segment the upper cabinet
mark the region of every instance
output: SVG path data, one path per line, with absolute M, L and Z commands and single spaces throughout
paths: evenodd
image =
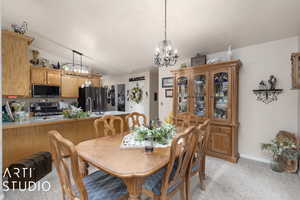
M 12 32 L 4 30 L 2 30 L 2 81 L 3 85 L 2 90 L 2 95 L 7 96 L 11 95 L 15 96 L 19 96 L 26 97 L 30 96 L 30 65 L 28 55 L 28 46 L 33 40 L 32 38 Z
M 48 85 L 57 86 L 61 86 L 61 71 L 59 70 L 49 69 L 41 67 L 32 67 L 31 70 L 31 83 L 37 85 Z
M 79 94 L 79 88 L 78 81 L 78 77 L 70 75 L 64 75 L 63 74 L 62 79 L 61 95 L 62 97 L 71 98 L 78 98 Z
M 293 53 L 291 57 L 292 67 L 292 88 L 296 89 L 300 89 L 300 53 Z

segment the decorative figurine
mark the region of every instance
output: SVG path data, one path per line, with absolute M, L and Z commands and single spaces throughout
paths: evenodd
M 13 24 L 10 26 L 13 28 L 14 32 L 18 33 L 23 35 L 24 34 L 28 31 L 28 24 L 25 20 L 21 25 Z
M 271 75 L 268 81 L 269 85 L 269 88 L 272 90 L 274 90 L 276 87 L 277 80 L 275 76 L 273 75 Z
M 32 57 L 33 57 L 30 61 L 31 64 L 34 65 L 40 65 L 40 59 L 38 58 L 39 56 L 39 51 L 35 50 L 32 50 Z

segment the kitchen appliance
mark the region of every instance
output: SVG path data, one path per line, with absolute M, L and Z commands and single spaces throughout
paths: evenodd
M 80 107 L 86 112 L 102 112 L 106 111 L 106 90 L 105 88 L 91 87 L 86 87 L 82 88 L 79 88 L 79 96 L 78 101 L 79 107 Z
M 59 102 L 34 102 L 30 104 L 30 112 L 34 113 L 33 114 L 33 116 L 47 116 L 56 115 L 60 115 L 62 114 L 62 110 L 60 109 Z
M 39 85 L 33 85 L 32 88 L 32 96 L 35 97 L 59 97 L 60 95 L 60 88 L 59 86 L 55 86 Z

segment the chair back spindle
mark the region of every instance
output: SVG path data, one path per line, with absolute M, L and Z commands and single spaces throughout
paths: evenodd
M 128 114 L 125 118 L 125 120 L 129 128 L 132 129 L 139 127 L 143 125 L 146 125 L 147 119 L 145 115 L 137 112 L 135 112 Z M 142 118 L 143 122 L 140 121 Z
M 122 118 L 118 116 L 108 115 L 107 115 L 95 120 L 94 122 L 94 126 L 96 134 L 97 137 L 101 137 L 103 135 L 100 135 L 100 126 L 101 122 L 103 124 L 104 132 L 104 136 L 111 136 L 115 135 L 119 133 L 123 134 L 124 132 L 124 123 Z M 115 122 L 119 122 L 120 123 L 119 130 L 120 132 L 117 131 L 115 124 Z
M 196 144 L 198 140 L 198 136 L 197 131 L 195 126 L 192 126 L 187 129 L 182 133 L 181 133 L 174 138 L 171 146 L 170 153 L 170 160 L 167 167 L 164 178 L 163 179 L 161 191 L 162 196 L 167 196 L 167 192 L 168 188 L 174 185 L 181 183 L 185 181 L 188 170 L 189 169 L 191 160 L 195 150 Z

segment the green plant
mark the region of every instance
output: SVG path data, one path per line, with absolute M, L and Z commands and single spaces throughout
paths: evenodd
M 70 107 L 72 108 L 64 110 L 63 113 L 63 114 L 65 118 L 69 118 L 73 119 L 82 118 L 89 117 L 89 113 L 85 112 L 83 112 L 81 108 L 77 108 L 73 106 Z
M 293 160 L 297 159 L 300 155 L 300 145 L 295 144 L 293 141 L 287 138 L 281 139 L 280 140 L 276 138 L 271 141 L 271 143 L 263 143 L 261 147 L 263 151 L 271 152 L 273 155 L 274 160 L 278 159 L 281 157 L 285 158 L 289 160 Z
M 139 127 L 134 130 L 137 134 L 137 136 L 136 140 L 142 141 L 150 137 L 153 141 L 158 143 L 161 144 L 167 144 L 170 139 L 175 135 L 175 128 L 173 125 L 169 124 L 165 124 L 158 128 L 155 128 L 151 130 L 149 128 L 145 127 Z

